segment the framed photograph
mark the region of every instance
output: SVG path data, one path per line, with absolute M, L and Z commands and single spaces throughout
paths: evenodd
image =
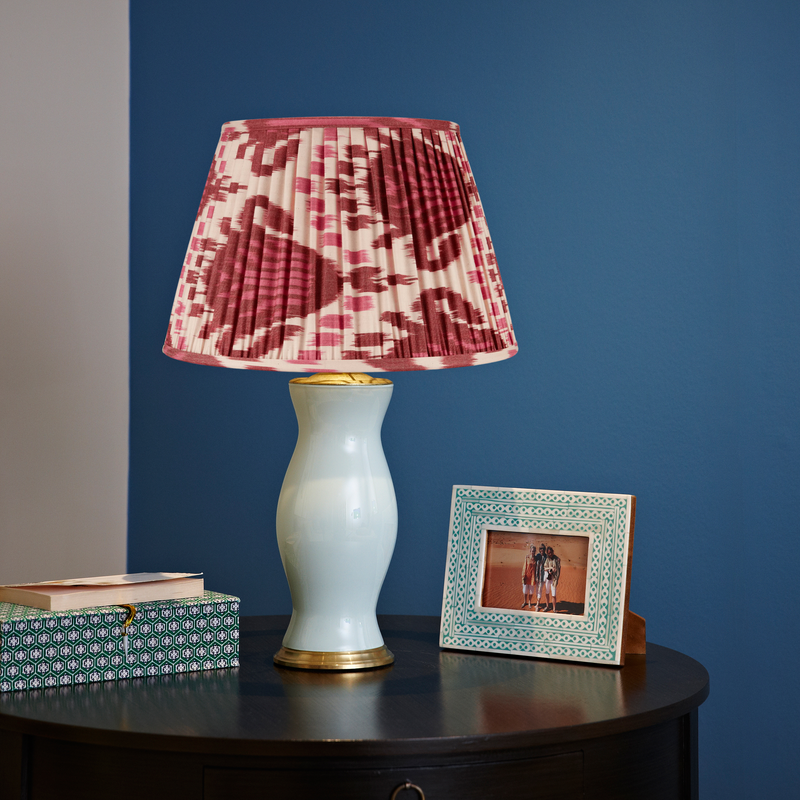
M 452 499 L 439 646 L 448 648 L 622 666 L 624 658 L 636 497 L 627 495 L 454 485 Z

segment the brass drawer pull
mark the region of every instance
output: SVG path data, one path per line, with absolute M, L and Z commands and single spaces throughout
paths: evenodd
M 409 781 L 406 782 L 396 787 L 390 796 L 390 800 L 395 800 L 400 792 L 404 790 L 409 789 L 416 791 L 420 799 L 421 800 L 425 800 L 425 795 L 422 789 Z

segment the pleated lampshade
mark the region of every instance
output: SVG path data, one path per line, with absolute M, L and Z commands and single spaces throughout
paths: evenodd
M 325 117 L 252 120 L 225 123 L 208 177 L 178 286 L 163 352 L 174 358 L 207 365 L 300 372 L 367 372 L 448 368 L 491 362 L 515 355 L 517 347 L 492 242 L 457 124 L 435 120 L 365 117 Z

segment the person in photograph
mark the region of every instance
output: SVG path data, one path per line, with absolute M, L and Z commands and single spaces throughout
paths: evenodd
M 522 569 L 522 583 L 523 599 L 522 608 L 528 607 L 532 606 L 537 560 L 535 545 L 531 544 L 525 557 Z
M 536 561 L 535 575 L 536 593 L 536 602 L 535 611 L 539 611 L 539 606 L 541 602 L 541 596 L 544 579 L 544 562 L 546 559 L 546 547 L 544 543 L 540 543 L 538 552 L 535 557 Z
M 556 596 L 557 586 L 560 574 L 561 560 L 554 552 L 551 546 L 546 548 L 546 557 L 543 563 L 543 583 L 545 595 L 545 611 L 549 610 L 550 598 L 552 595 L 552 611 L 556 612 Z

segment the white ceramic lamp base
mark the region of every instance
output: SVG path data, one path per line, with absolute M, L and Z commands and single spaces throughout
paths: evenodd
M 380 428 L 394 388 L 389 382 L 362 384 L 328 384 L 291 381 L 290 392 L 299 427 L 297 444 L 285 477 L 278 504 L 277 521 L 278 545 L 292 596 L 293 614 L 275 664 L 300 668 L 346 670 L 383 666 L 395 660 L 383 643 L 376 616 L 377 599 L 394 549 L 397 527 L 397 508 L 393 485 L 381 443 Z

